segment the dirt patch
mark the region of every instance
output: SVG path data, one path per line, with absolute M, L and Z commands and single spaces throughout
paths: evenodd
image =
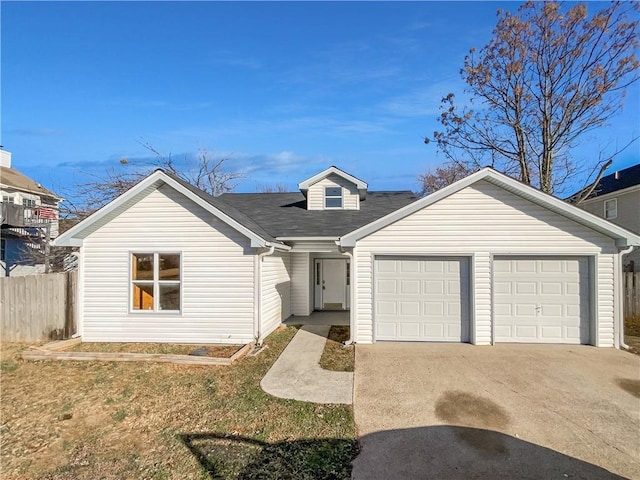
M 103 342 L 82 342 L 64 351 L 89 352 L 114 353 L 135 353 L 158 354 L 191 355 L 203 356 L 219 358 L 231 358 L 243 345 L 192 345 L 157 343 L 135 343 Z
M 320 360 L 320 366 L 324 369 L 333 371 L 354 372 L 355 352 L 354 345 L 344 346 L 344 342 L 348 341 L 350 337 L 350 326 L 331 326 L 323 354 Z
M 624 323 L 625 333 L 631 336 L 640 337 L 640 315 L 633 316 L 629 316 L 625 317 Z
M 637 398 L 640 398 L 640 380 L 636 379 L 630 379 L 620 378 L 616 380 L 617 385 L 622 389 Z
M 510 419 L 506 412 L 498 405 L 490 399 L 473 395 L 469 393 L 460 391 L 448 391 L 443 394 L 436 403 L 435 412 L 437 418 L 452 425 L 472 428 L 456 429 L 456 435 L 461 441 L 485 453 L 494 454 L 506 454 L 507 450 L 503 436 L 490 430 L 503 430 L 509 425 Z

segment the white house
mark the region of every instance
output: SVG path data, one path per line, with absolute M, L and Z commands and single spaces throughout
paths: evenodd
M 123 195 L 56 239 L 56 245 L 80 247 L 79 332 L 86 341 L 217 343 L 260 341 L 289 316 L 307 316 L 315 310 L 349 310 L 353 341 L 364 343 L 383 341 L 469 342 L 478 345 L 508 342 L 586 344 L 617 348 L 622 341 L 621 257 L 640 242 L 640 236 L 490 169 L 484 169 L 427 197 L 417 198 L 410 192 L 372 192 L 363 181 L 333 166 L 299 184 L 299 193 L 228 194 L 215 198 L 159 169 Z
M 60 197 L 37 182 L 12 167 L 12 153 L 0 149 L 0 213 L 2 228 L 0 238 L 0 267 L 4 276 L 21 276 L 45 272 L 45 264 L 37 260 L 41 255 L 33 255 L 34 250 L 43 253 L 46 243 L 58 236 L 59 208 Z

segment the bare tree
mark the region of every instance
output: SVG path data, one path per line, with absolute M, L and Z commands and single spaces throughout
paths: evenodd
M 420 191 L 420 195 L 428 195 L 449 185 L 469 175 L 469 174 L 474 172 L 465 165 L 460 163 L 448 163 L 450 164 L 443 165 L 419 175 L 418 179 L 421 187 Z
M 490 42 L 477 53 L 473 48 L 466 58 L 461 73 L 471 96 L 470 106 L 455 105 L 453 92 L 443 99 L 440 120 L 444 130 L 434 133 L 433 139 L 425 138 L 425 144 L 434 140 L 449 162 L 460 165 L 472 170 L 488 165 L 548 193 L 561 194 L 569 179 L 574 186 L 577 178 L 585 186 L 597 182 L 618 150 L 581 163 L 572 158 L 572 148 L 589 132 L 601 127 L 621 109 L 627 87 L 638 79 L 639 61 L 635 53 L 640 43 L 638 29 L 638 2 L 614 2 L 592 15 L 588 14 L 586 4 L 578 4 L 566 9 L 558 2 L 526 2 L 515 14 L 499 11 L 497 24 Z
M 128 159 L 120 159 L 120 168 L 111 168 L 102 176 L 93 175 L 88 181 L 76 185 L 74 189 L 66 195 L 66 199 L 61 208 L 61 216 L 69 222 L 80 221 L 128 190 L 155 169 L 162 169 L 176 176 L 210 194 L 216 196 L 232 191 L 236 186 L 235 181 L 243 178 L 243 174 L 239 172 L 230 172 L 225 167 L 226 158 L 216 159 L 210 151 L 203 149 L 198 152 L 195 159 L 186 157 L 180 162 L 176 162 L 171 155 L 164 156 L 150 144 L 144 141 L 140 141 L 141 145 L 154 154 L 156 160 L 142 164 L 132 164 Z
M 283 184 L 281 183 L 277 183 L 273 185 L 264 185 L 258 188 L 259 187 L 255 188 L 260 191 L 262 193 L 284 193 L 288 192 L 288 191 L 287 187 Z
M 161 168 L 177 176 L 213 196 L 218 196 L 231 191 L 235 188 L 237 180 L 244 178 L 244 174 L 240 172 L 231 172 L 225 169 L 224 163 L 229 159 L 223 158 L 216 159 L 210 151 L 205 148 L 199 150 L 195 160 L 185 158 L 181 165 L 177 165 L 171 155 L 165 156 L 160 153 L 148 142 L 142 141 L 141 144 L 150 151 L 155 154 L 157 158 L 156 167 Z

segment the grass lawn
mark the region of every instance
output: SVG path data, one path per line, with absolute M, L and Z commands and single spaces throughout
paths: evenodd
M 267 341 L 268 348 L 255 357 L 245 357 L 233 366 L 191 366 L 145 363 L 61 362 L 55 361 L 29 362 L 16 359 L 16 355 L 26 345 L 2 344 L 0 370 L 1 392 L 0 458 L 3 479 L 110 479 L 133 478 L 158 479 L 349 479 L 350 463 L 357 453 L 352 409 L 348 406 L 320 405 L 272 397 L 260 390 L 259 381 L 296 332 L 293 327 L 271 334 Z
M 321 367 L 328 370 L 339 371 L 354 372 L 355 353 L 353 344 L 344 348 L 343 343 L 349 339 L 350 327 L 346 326 L 331 326 L 329 334 L 320 362 Z

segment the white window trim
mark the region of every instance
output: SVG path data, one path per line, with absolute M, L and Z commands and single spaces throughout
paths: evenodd
M 128 279 L 129 285 L 129 297 L 128 302 L 130 314 L 150 314 L 171 315 L 182 314 L 183 304 L 183 284 L 184 280 L 183 257 L 182 252 L 176 251 L 155 251 L 133 250 L 129 252 L 129 275 Z M 143 255 L 153 255 L 154 269 L 153 276 L 153 280 L 149 280 L 133 281 L 133 254 Z M 179 255 L 180 259 L 180 280 L 159 280 L 159 255 Z M 154 297 L 154 306 L 153 310 L 133 309 L 134 289 L 135 283 L 142 284 L 153 285 Z M 159 286 L 168 284 L 179 285 L 179 294 L 180 308 L 177 310 L 164 310 L 160 309 L 160 301 Z
M 344 208 L 344 189 L 340 186 L 324 186 L 324 209 L 334 209 L 338 210 Z M 327 206 L 327 199 L 336 199 L 339 198 L 341 205 L 336 207 Z M 327 190 L 328 188 L 335 189 L 340 189 L 340 196 L 327 196 Z
M 618 208 L 617 207 L 617 198 L 613 198 L 611 199 L 605 200 L 603 205 L 604 213 L 604 218 L 608 220 L 615 219 L 618 217 L 617 212 Z M 611 203 L 613 203 L 614 207 L 613 209 L 609 208 L 608 210 L 607 205 Z M 609 213 L 612 209 L 615 213 L 616 214 L 610 215 Z

